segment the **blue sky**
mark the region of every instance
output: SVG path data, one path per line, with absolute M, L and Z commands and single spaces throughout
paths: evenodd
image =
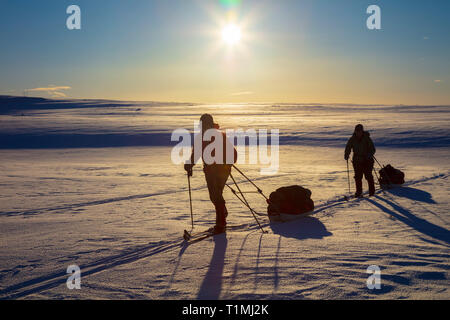
M 14 0 L 0 0 L 0 35 L 2 46 L 0 52 L 0 94 L 57 95 L 73 98 L 106 98 L 111 99 L 210 102 L 324 102 L 431 104 L 450 104 L 450 20 L 450 0 L 422 1 L 376 1 L 351 0 L 343 1 L 315 0 L 241 0 L 237 5 L 226 6 L 219 0 L 138 0 L 130 1 L 108 0 L 36 1 Z M 231 21 L 242 30 L 242 42 L 233 47 L 228 47 L 221 42 L 221 29 Z M 380 5 L 382 12 L 382 30 L 371 31 L 366 28 L 366 8 L 372 4 Z M 82 29 L 70 31 L 66 27 L 66 8 L 73 3 L 79 5 L 82 12 Z

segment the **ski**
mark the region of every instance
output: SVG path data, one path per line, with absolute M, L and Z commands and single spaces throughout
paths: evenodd
M 345 195 L 342 200 L 343 201 L 349 201 L 355 199 L 364 199 L 370 197 L 371 197 L 368 192 L 364 192 L 360 197 L 355 197 L 355 195 L 351 195 L 349 196 Z M 397 184 L 397 185 L 392 184 L 388 187 L 385 187 L 388 185 L 381 185 L 381 188 L 374 194 L 377 194 L 381 192 L 385 192 L 387 190 L 391 190 L 396 188 L 400 188 L 404 186 L 404 185 Z
M 364 192 L 363 194 L 357 197 L 358 196 L 352 195 L 344 195 L 343 199 L 341 201 L 359 200 L 362 200 L 371 197 L 368 192 Z
M 186 243 L 194 243 L 211 237 L 217 235 L 224 234 L 222 233 L 217 234 L 213 232 L 214 228 L 210 228 L 204 231 L 195 232 L 195 233 L 184 230 L 183 237 Z M 223 233 L 225 233 L 231 231 L 236 231 L 240 230 L 247 229 L 249 228 L 249 224 L 244 224 L 240 225 L 228 225 L 226 228 L 226 232 Z
M 214 233 L 213 228 L 210 228 L 210 229 L 200 232 L 194 233 L 190 233 L 186 230 L 184 230 L 184 232 L 183 237 L 186 243 L 190 244 L 198 242 L 214 236 L 218 234 Z
M 200 235 L 197 235 L 192 237 L 188 240 L 186 240 L 186 243 L 191 244 L 196 243 L 209 238 L 215 236 L 216 234 L 212 232 L 208 232 L 210 233 L 204 233 Z
M 358 199 L 364 199 L 364 196 L 361 196 L 357 197 L 353 195 L 349 196 L 343 196 L 345 197 L 341 200 L 344 201 L 348 201 Z
M 188 241 L 193 238 L 197 238 L 201 236 L 206 235 L 212 234 L 212 228 L 209 229 L 204 231 L 203 231 L 195 233 L 189 232 L 186 230 L 184 230 L 183 238 L 187 241 Z

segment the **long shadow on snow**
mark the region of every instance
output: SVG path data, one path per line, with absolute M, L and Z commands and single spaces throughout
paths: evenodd
M 418 189 L 410 187 L 403 187 L 399 188 L 395 188 L 387 190 L 390 193 L 394 195 L 399 197 L 403 197 L 411 200 L 423 202 L 431 204 L 435 204 L 436 202 L 432 199 L 432 195 L 429 193 L 425 191 Z
M 198 294 L 197 299 L 204 300 L 215 300 L 219 299 L 222 289 L 222 283 L 224 264 L 225 255 L 227 247 L 228 241 L 225 234 L 214 237 L 215 246 L 214 250 L 208 270 L 199 290 Z
M 442 227 L 429 222 L 427 220 L 420 218 L 415 215 L 410 211 L 404 208 L 392 201 L 383 198 L 378 195 L 374 197 L 379 200 L 384 202 L 392 208 L 393 210 L 390 209 L 380 203 L 375 201 L 372 199 L 368 199 L 366 200 L 386 213 L 394 217 L 398 220 L 402 222 L 421 233 L 430 237 L 436 240 L 445 242 L 448 246 L 450 243 L 450 231 Z
M 298 220 L 287 223 L 274 223 L 270 225 L 270 227 L 274 233 L 287 238 L 295 238 L 300 240 L 309 239 L 321 239 L 328 236 L 333 235 L 326 228 L 322 222 L 316 218 L 312 217 L 305 217 Z

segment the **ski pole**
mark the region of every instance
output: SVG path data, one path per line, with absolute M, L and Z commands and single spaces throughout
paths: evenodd
M 375 156 L 372 156 L 374 160 L 375 160 L 382 170 L 383 173 L 386 178 L 390 188 L 391 186 L 392 188 L 392 184 L 388 175 L 386 172 L 384 164 L 383 167 L 378 160 L 377 160 Z M 383 176 L 383 174 L 380 175 Z
M 230 172 L 230 176 L 238 190 L 241 195 L 242 198 L 245 202 L 247 206 L 247 207 L 251 207 L 250 206 L 247 201 L 240 188 L 236 182 L 232 174 Z M 259 227 L 263 233 L 267 233 L 266 232 L 261 225 L 254 212 L 253 213 L 253 209 L 250 210 Z
M 244 205 L 245 206 L 251 211 L 253 211 L 256 215 L 261 216 L 266 216 L 257 212 L 252 208 L 250 207 L 248 203 L 247 203 L 238 195 L 236 190 L 233 189 L 230 185 L 226 184 L 226 185 L 230 190 Z
M 380 178 L 375 168 L 376 167 L 373 167 L 373 171 L 375 174 L 376 179 L 377 177 L 378 183 L 381 189 Z
M 375 156 L 372 156 L 372 157 L 377 163 L 380 167 L 382 169 L 385 167 L 383 166 L 382 166 L 378 160 L 377 160 Z
M 192 231 L 194 228 L 193 211 L 192 205 L 192 201 L 191 188 L 190 177 L 189 172 L 187 175 L 188 179 L 189 195 L 190 205 L 190 209 L 191 219 Z
M 234 165 L 232 166 L 246 179 L 257 189 L 258 193 L 259 193 L 267 200 L 269 200 L 264 194 L 262 190 L 249 178 L 238 168 Z
M 351 194 L 351 190 L 350 177 L 350 173 L 348 159 L 347 160 L 347 168 L 348 182 L 349 194 Z
M 237 169 L 236 165 L 233 165 L 234 168 L 247 180 L 256 188 L 258 193 L 260 194 L 265 198 L 266 202 L 274 205 L 275 209 L 279 214 L 281 213 L 279 208 L 276 204 L 271 202 L 270 200 L 256 184 L 249 178 L 238 168 Z M 242 194 L 242 191 L 239 190 L 241 194 Z

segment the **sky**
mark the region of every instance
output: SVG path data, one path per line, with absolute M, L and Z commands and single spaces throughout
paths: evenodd
M 271 103 L 344 103 L 377 104 L 450 104 L 450 1 L 446 0 L 352 0 L 340 1 L 318 0 L 120 0 L 42 0 L 38 1 L 16 0 L 0 0 L 0 94 L 36 96 L 60 98 L 107 99 L 142 101 L 176 101 L 206 103 L 260 102 Z M 81 8 L 81 30 L 67 30 L 67 7 L 74 4 Z M 369 30 L 366 24 L 368 7 L 374 4 L 381 8 L 381 30 Z M 223 29 L 231 23 L 240 29 L 240 41 L 231 45 L 223 40 Z

